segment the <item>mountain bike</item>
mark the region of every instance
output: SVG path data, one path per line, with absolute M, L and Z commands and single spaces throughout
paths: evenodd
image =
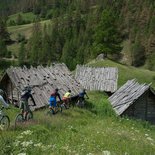
M 85 106 L 85 99 L 80 97 L 77 99 L 76 106 L 82 108 Z
M 64 99 L 62 101 L 62 105 L 61 103 L 62 107 L 62 108 L 67 109 L 69 109 L 71 106 L 71 99 L 69 98 Z
M 15 120 L 15 128 L 18 126 L 23 125 L 21 124 L 25 122 L 33 119 L 33 113 L 30 109 L 28 112 L 26 112 L 25 116 L 24 113 L 20 113 L 16 115 Z M 30 104 L 30 106 L 31 106 L 31 105 Z
M 7 130 L 8 129 L 10 125 L 10 121 L 9 117 L 5 114 L 3 110 L 4 108 L 3 106 L 0 110 L 0 128 L 3 130 Z
M 62 108 L 63 110 L 62 106 L 63 107 L 61 103 L 57 103 L 56 107 L 53 106 L 49 108 L 49 109 L 46 114 L 49 115 L 53 115 L 59 112 L 62 113 Z

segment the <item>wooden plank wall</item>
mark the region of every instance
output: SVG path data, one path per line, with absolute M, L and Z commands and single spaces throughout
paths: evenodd
M 55 64 L 49 67 L 38 66 L 37 68 L 33 67 L 32 67 L 29 69 L 25 67 L 22 68 L 18 67 L 12 67 L 7 70 L 7 73 L 15 89 L 13 91 L 14 93 L 14 98 L 18 99 L 18 96 L 16 95 L 15 94 L 21 93 L 24 87 L 30 85 L 32 88 L 32 94 L 37 105 L 35 108 L 36 109 L 46 106 L 48 104 L 48 100 L 50 96 L 50 93 L 56 88 L 58 88 L 61 96 L 63 96 L 66 91 L 67 93 L 68 89 L 71 89 L 72 93 L 72 96 L 76 96 L 78 94 L 82 87 L 81 86 L 73 77 L 73 76 L 66 66 L 65 64 Z M 18 91 L 18 92 L 15 91 L 19 90 Z
M 115 92 L 117 89 L 118 71 L 118 69 L 114 67 L 101 67 L 103 68 L 97 67 L 98 68 L 93 67 L 77 65 L 76 70 L 75 78 L 85 89 L 92 90 L 97 90 L 109 92 Z
M 144 93 L 150 88 L 150 85 L 146 84 L 139 84 L 135 79 L 127 81 L 122 87 L 120 87 L 111 97 L 110 95 L 109 100 L 112 106 L 118 115 L 121 115 L 129 106 L 133 104 L 135 100 L 136 100 Z
M 149 93 L 147 100 L 148 104 L 147 113 L 147 120 L 153 123 L 155 123 L 155 95 L 150 92 Z

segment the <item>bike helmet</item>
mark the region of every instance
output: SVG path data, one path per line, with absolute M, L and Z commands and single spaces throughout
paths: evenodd
M 29 86 L 25 86 L 23 90 L 23 91 L 30 92 L 32 91 L 32 88 Z
M 58 92 L 58 88 L 56 88 L 55 91 Z

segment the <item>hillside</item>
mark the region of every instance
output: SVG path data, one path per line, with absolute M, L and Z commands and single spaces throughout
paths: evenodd
M 55 155 L 60 154 L 73 154 L 73 155 L 77 154 L 81 155 L 90 154 L 105 154 L 127 154 L 138 155 L 153 154 L 155 151 L 155 137 L 154 126 L 152 126 L 146 122 L 137 121 L 126 118 L 120 118 L 115 116 L 112 110 L 107 101 L 107 96 L 102 93 L 98 92 L 89 92 L 89 96 L 90 98 L 87 102 L 87 108 L 85 109 L 74 108 L 72 109 L 64 110 L 62 114 L 57 114 L 51 117 L 45 115 L 46 110 L 41 110 L 34 113 L 34 121 L 27 123 L 18 129 L 14 129 L 13 126 L 15 116 L 19 111 L 15 109 L 9 110 L 7 112 L 11 119 L 12 127 L 7 131 L 0 132 L 0 154 L 18 154 L 22 153 L 32 155 L 51 154 Z
M 117 67 L 118 69 L 118 87 L 122 86 L 124 84 L 129 80 L 136 78 L 139 81 L 137 82 L 144 83 L 148 83 L 146 84 L 152 83 L 151 87 L 155 88 L 155 72 L 153 71 L 148 70 L 140 68 L 132 67 L 133 66 L 128 66 L 118 63 L 115 62 L 107 59 L 108 60 L 103 60 L 97 61 L 99 60 L 94 60 L 88 63 L 88 65 L 96 67 Z
M 138 67 L 142 66 L 147 69 L 154 70 L 155 63 L 154 50 L 154 2 L 150 0 L 146 1 L 139 0 L 133 1 L 106 1 L 108 0 L 101 1 L 93 0 L 89 3 L 86 1 L 78 1 L 80 2 L 73 1 L 51 1 L 45 0 L 44 2 L 41 0 L 31 2 L 29 1 L 22 0 L 22 2 L 10 0 L 11 4 L 6 1 L 6 6 L 10 8 L 9 16 L 7 22 L 8 30 L 11 35 L 12 43 L 7 46 L 9 51 L 11 52 L 13 56 L 19 58 L 19 65 L 28 64 L 46 64 L 55 61 L 62 61 L 66 63 L 70 69 L 74 69 L 77 63 L 83 64 L 88 62 L 88 60 L 93 59 L 100 53 L 104 53 L 114 60 L 119 62 Z M 41 35 L 36 35 L 34 30 L 37 25 L 32 23 L 40 21 L 41 23 L 38 27 L 37 33 Z M 47 20 L 51 20 L 53 24 L 51 25 L 46 23 Z M 0 2 L 0 6 L 4 6 L 4 3 Z M 42 54 L 42 59 L 37 56 Z M 21 56 L 20 52 L 25 54 Z M 37 52 L 33 50 L 35 48 Z
M 20 42 L 18 42 L 19 35 L 24 36 L 25 38 L 25 40 L 29 40 L 32 35 L 33 23 L 28 24 L 22 25 L 10 26 L 9 25 L 8 30 L 10 34 L 11 39 L 14 41 L 14 44 L 8 45 L 8 50 L 11 51 L 14 56 L 14 57 L 18 57 L 18 55 L 20 47 Z M 43 20 L 45 21 L 41 21 L 40 23 L 42 26 L 42 28 L 44 24 L 46 24 L 50 23 L 50 20 Z

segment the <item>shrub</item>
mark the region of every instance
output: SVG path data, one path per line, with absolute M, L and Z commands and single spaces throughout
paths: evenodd
M 16 24 L 17 23 L 13 20 L 11 20 L 8 22 L 8 26 L 15 26 Z
M 151 70 L 155 71 L 155 53 L 151 53 L 153 54 L 150 54 L 147 60 L 147 67 L 150 71 Z
M 154 33 L 155 29 L 155 17 L 153 16 L 150 23 L 149 27 L 149 31 L 150 33 Z
M 17 41 L 20 42 L 25 41 L 25 35 L 18 33 L 17 37 Z
M 131 48 L 132 56 L 132 65 L 136 67 L 144 65 L 146 57 L 145 56 L 145 50 L 144 46 L 142 46 L 140 42 L 137 42 L 133 44 Z

